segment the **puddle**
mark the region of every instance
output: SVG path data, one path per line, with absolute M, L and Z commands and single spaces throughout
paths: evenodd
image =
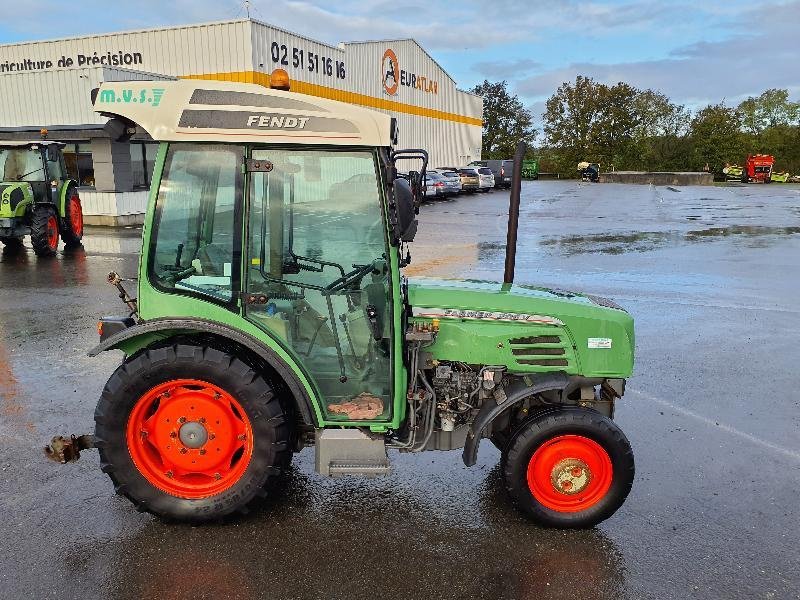
M 697 230 L 691 231 L 686 234 L 686 239 L 691 241 L 695 239 L 702 238 L 736 236 L 740 235 L 749 237 L 766 236 L 778 236 L 800 234 L 800 227 L 781 227 L 759 226 L 730 226 L 728 227 L 714 227 L 702 230 Z
M 587 254 L 596 253 L 616 255 L 631 252 L 645 252 L 686 243 L 694 243 L 729 237 L 745 237 L 751 247 L 767 247 L 770 243 L 769 238 L 796 234 L 800 234 L 800 227 L 741 226 L 734 225 L 723 227 L 713 227 L 685 232 L 676 231 L 652 232 L 632 232 L 628 233 L 575 235 L 545 238 L 538 242 L 542 246 L 557 249 L 564 255 Z M 503 245 L 484 244 L 486 254 L 502 249 Z M 687 220 L 696 220 L 700 217 L 690 216 Z

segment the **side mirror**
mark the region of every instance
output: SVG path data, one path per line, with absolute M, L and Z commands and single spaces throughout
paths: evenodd
M 425 190 L 424 188 L 425 182 L 421 173 L 416 171 L 409 171 L 409 182 L 411 191 L 413 195 L 413 203 L 415 211 L 415 215 L 419 213 L 419 209 Z
M 46 148 L 46 157 L 48 162 L 58 162 L 60 158 L 60 153 L 58 147 L 53 145 L 47 145 Z
M 417 210 L 416 199 L 410 183 L 405 178 L 396 178 L 393 184 L 394 206 L 395 215 L 394 230 L 394 238 L 399 241 L 406 242 L 410 242 L 414 239 L 417 229 L 417 221 L 415 217 Z
M 128 120 L 117 117 L 113 117 L 103 127 L 106 133 L 108 134 L 112 141 L 126 142 L 136 133 L 136 125 Z

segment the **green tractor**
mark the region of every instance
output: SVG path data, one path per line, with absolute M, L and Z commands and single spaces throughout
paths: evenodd
M 67 247 L 74 247 L 80 244 L 83 234 L 83 215 L 76 182 L 68 178 L 62 151 L 64 144 L 50 141 L 0 141 L 0 240 L 7 249 L 20 249 L 25 235 L 30 235 L 33 248 L 37 256 L 50 256 L 56 253 L 60 236 Z
M 183 80 L 174 82 L 104 83 L 94 94 L 94 108 L 123 130 L 138 124 L 160 143 L 145 222 L 136 301 L 128 295 L 116 273 L 108 275 L 130 312 L 99 321 L 100 342 L 89 355 L 120 349 L 125 357 L 106 384 L 96 408 L 94 434 L 54 438 L 46 453 L 59 463 L 74 461 L 82 450 L 95 446 L 116 490 L 138 508 L 171 520 L 205 521 L 243 512 L 271 491 L 297 451 L 314 446 L 316 471 L 325 476 L 388 474 L 390 454 L 461 450 L 465 465 L 476 465 L 480 441 L 487 439 L 500 450 L 503 479 L 511 500 L 537 524 L 556 527 L 589 527 L 609 517 L 623 504 L 635 476 L 630 443 L 612 419 L 634 361 L 634 328 L 630 314 L 610 300 L 578 293 L 513 284 L 523 145 L 515 157 L 504 283 L 406 278 L 401 269 L 409 263 L 427 160 L 424 150 L 395 150 L 397 122 L 388 115 L 330 100 L 246 84 Z M 419 170 L 397 169 L 413 160 Z

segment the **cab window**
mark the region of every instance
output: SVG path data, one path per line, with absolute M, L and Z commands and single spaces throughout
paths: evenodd
M 148 265 L 150 279 L 156 287 L 166 291 L 200 294 L 222 301 L 230 301 L 233 296 L 232 284 L 235 224 L 234 219 L 237 191 L 241 189 L 243 151 L 241 147 L 227 145 L 171 144 L 166 159 L 155 207 L 154 232 Z
M 0 149 L 0 171 L 2 174 L 2 181 L 9 182 L 18 181 L 35 182 L 44 181 L 45 176 L 41 153 L 40 149 L 24 148 L 13 148 Z
M 346 421 L 385 420 L 391 417 L 391 315 L 389 266 L 376 157 L 371 151 L 281 149 L 253 149 L 251 165 L 260 165 L 249 174 L 248 197 L 249 234 L 245 304 L 245 317 L 278 338 L 300 358 L 324 400 L 326 419 Z

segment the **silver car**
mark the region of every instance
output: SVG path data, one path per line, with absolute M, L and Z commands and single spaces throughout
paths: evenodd
M 495 177 L 493 172 L 490 168 L 486 167 L 478 167 L 477 169 L 480 179 L 479 187 L 479 191 L 484 192 L 494 189 L 495 185 Z
M 445 197 L 457 194 L 461 188 L 460 178 L 455 174 L 455 178 L 451 177 L 447 177 L 438 171 L 434 170 L 430 170 L 426 172 L 426 182 L 425 197 Z
M 436 171 L 442 176 L 445 182 L 449 184 L 448 189 L 448 193 L 457 194 L 462 191 L 462 187 L 461 178 L 457 171 L 437 169 Z

